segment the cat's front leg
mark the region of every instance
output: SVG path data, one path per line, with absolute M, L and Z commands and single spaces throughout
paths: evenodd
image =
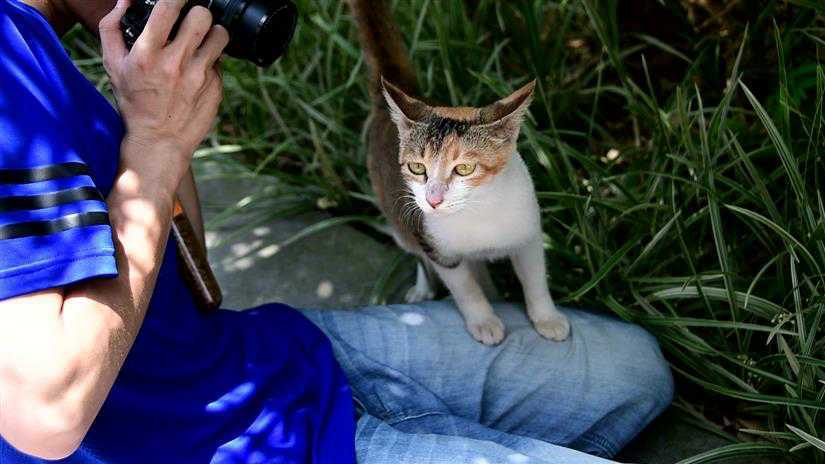
M 567 318 L 556 308 L 549 291 L 547 280 L 544 253 L 541 239 L 538 237 L 517 250 L 510 256 L 516 273 L 522 285 L 527 309 L 527 313 L 535 328 L 543 337 L 556 341 L 562 341 L 568 337 L 570 328 Z
M 405 302 L 410 303 L 418 303 L 427 300 L 433 299 L 435 295 L 435 290 L 424 264 L 420 261 L 417 265 L 416 282 L 408 291 L 405 296 Z
M 466 326 L 471 335 L 478 341 L 486 345 L 498 345 L 503 339 L 505 334 L 504 325 L 500 319 L 496 316 L 479 283 L 476 279 L 470 264 L 465 260 L 452 269 L 434 263 L 433 265 L 437 273 L 451 293 L 465 321 Z

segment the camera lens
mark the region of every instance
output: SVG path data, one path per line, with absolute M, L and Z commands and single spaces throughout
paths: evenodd
M 285 52 L 292 38 L 297 22 L 298 10 L 291 0 L 190 0 L 183 9 L 181 17 L 170 34 L 170 40 L 174 37 L 183 18 L 190 8 L 197 5 L 206 7 L 212 12 L 215 23 L 222 25 L 229 31 L 230 42 L 226 50 L 227 55 L 248 60 L 260 66 L 268 66 Z M 127 46 L 131 48 L 145 27 L 157 0 L 135 0 L 121 20 L 123 36 Z
M 294 32 L 297 22 L 297 10 L 294 4 L 288 0 L 213 0 L 209 8 L 214 12 L 222 12 L 216 15 L 215 21 L 227 27 L 232 39 L 227 51 L 228 55 L 249 60 L 260 66 L 268 66 L 285 52 Z
M 257 57 L 254 61 L 263 66 L 269 65 L 285 52 L 291 40 L 297 24 L 297 10 L 292 2 L 285 2 L 278 5 L 273 5 L 268 13 L 262 16 L 262 20 L 258 22 L 260 27 L 255 46 L 257 53 Z

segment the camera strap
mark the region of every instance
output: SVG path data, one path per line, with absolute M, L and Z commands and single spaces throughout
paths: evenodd
M 171 227 L 171 231 L 176 241 L 178 257 L 181 264 L 179 268 L 184 281 L 189 288 L 198 307 L 203 312 L 208 313 L 218 309 L 222 301 L 222 291 L 207 259 L 205 244 L 200 241 L 178 198 L 176 198 Z

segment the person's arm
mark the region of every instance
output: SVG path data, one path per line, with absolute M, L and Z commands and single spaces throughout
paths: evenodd
M 208 10 L 197 6 L 188 15 L 175 39 L 167 45 L 167 37 L 180 12 L 184 0 L 158 1 L 145 32 L 128 54 L 118 24 L 128 2 L 122 0 L 100 25 L 104 59 L 127 130 L 121 148 L 119 173 L 106 200 L 115 241 L 118 276 L 114 279 L 94 279 L 70 287 L 53 289 L 0 301 L 0 433 L 10 444 L 28 454 L 47 459 L 63 458 L 77 449 L 106 398 L 140 328 L 153 290 L 168 236 L 175 193 L 189 166 L 193 152 L 210 128 L 222 96 L 222 83 L 216 63 L 229 38 L 222 27 L 212 27 Z

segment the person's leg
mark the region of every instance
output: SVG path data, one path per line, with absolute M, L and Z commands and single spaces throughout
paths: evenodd
M 571 336 L 563 342 L 548 341 L 536 333 L 520 306 L 499 303 L 494 309 L 507 326 L 508 334 L 501 346 L 489 347 L 476 342 L 464 329 L 464 322 L 451 301 L 411 305 L 377 306 L 353 311 L 307 310 L 302 311 L 330 337 L 337 357 L 350 380 L 355 395 L 369 413 L 395 428 L 408 433 L 430 433 L 474 436 L 480 429 L 469 427 L 447 427 L 434 421 L 420 421 L 421 417 L 446 414 L 465 419 L 464 425 L 479 424 L 486 430 L 502 432 L 498 437 L 485 435 L 483 439 L 501 444 L 509 436 L 526 437 L 610 458 L 670 403 L 673 387 L 670 372 L 653 337 L 639 327 L 591 312 L 561 309 L 571 321 Z
M 413 419 L 417 426 L 429 429 L 455 429 L 454 433 L 423 432 L 417 433 L 404 431 L 404 422 L 394 426 L 366 413 L 359 419 L 356 435 L 356 453 L 359 464 L 489 464 L 512 463 L 551 464 L 608 464 L 612 462 L 601 458 L 534 439 L 516 436 L 493 430 L 457 417 L 448 415 L 432 415 Z M 468 436 L 468 430 L 475 432 Z

